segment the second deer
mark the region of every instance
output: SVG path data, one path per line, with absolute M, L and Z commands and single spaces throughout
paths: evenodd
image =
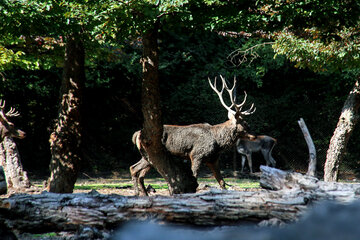
M 235 95 L 234 91 L 236 84 L 236 79 L 234 78 L 233 88 L 229 88 L 224 78 L 221 75 L 222 85 L 220 92 L 217 88 L 216 77 L 213 84 L 208 78 L 211 87 L 217 94 L 222 105 L 228 112 L 228 120 L 222 123 L 215 125 L 211 125 L 206 123 L 202 124 L 195 124 L 183 126 L 173 125 L 164 125 L 162 142 L 166 148 L 171 154 L 185 158 L 190 159 L 191 163 L 191 169 L 195 177 L 197 177 L 200 165 L 204 163 L 209 167 L 222 189 L 225 189 L 225 183 L 219 169 L 219 157 L 221 152 L 235 145 L 237 139 L 250 139 L 255 137 L 248 132 L 247 125 L 243 118 L 254 113 L 256 109 L 253 103 L 248 110 L 241 111 L 247 99 L 246 91 L 243 101 L 239 104 L 235 104 Z M 150 169 L 151 165 L 148 160 L 148 156 L 141 143 L 141 131 L 136 131 L 133 136 L 133 142 L 139 150 L 142 157 L 139 161 L 130 167 L 130 171 L 134 184 L 135 190 L 135 194 L 138 195 L 140 190 L 140 195 L 147 195 L 144 184 L 144 178 L 146 174 Z M 230 97 L 230 105 L 226 104 L 223 98 L 223 93 L 225 89 Z
M 252 162 L 252 153 L 255 152 L 261 151 L 261 152 L 263 156 L 266 161 L 267 166 L 271 164 L 274 168 L 276 164 L 276 162 L 274 159 L 271 154 L 273 149 L 276 144 L 277 140 L 269 136 L 263 135 L 259 135 L 255 137 L 257 138 L 251 139 L 239 139 L 237 142 L 237 152 L 241 154 L 242 156 L 242 161 L 241 172 L 243 172 L 244 167 L 246 159 L 247 159 L 249 167 L 251 173 L 253 173 Z

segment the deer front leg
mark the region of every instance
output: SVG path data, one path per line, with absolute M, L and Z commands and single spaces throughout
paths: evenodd
M 214 163 L 212 162 L 206 162 L 206 165 L 209 167 L 219 184 L 221 189 L 226 189 L 225 185 L 225 181 L 224 181 L 219 168 L 219 162 L 217 159 Z
M 147 172 L 150 170 L 151 166 L 145 158 L 141 158 L 139 161 L 130 167 L 130 171 L 132 178 L 132 179 L 134 185 L 135 195 L 139 195 L 146 196 L 147 194 L 144 184 L 144 178 Z M 139 188 L 140 185 L 140 189 Z

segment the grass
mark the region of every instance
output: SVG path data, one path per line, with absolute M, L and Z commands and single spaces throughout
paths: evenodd
M 130 181 L 124 182 L 125 181 L 115 182 L 118 180 L 113 180 L 114 183 L 83 183 L 75 185 L 75 190 L 89 190 L 112 189 L 128 189 L 133 187 L 133 185 Z M 225 178 L 225 182 L 234 187 L 245 189 L 254 189 L 260 187 L 258 180 L 243 179 L 229 178 Z M 166 182 L 161 178 L 152 178 L 150 179 L 146 179 L 145 182 L 146 185 L 150 184 L 154 189 L 168 189 Z M 212 187 L 217 187 L 218 185 L 217 181 L 212 178 L 199 178 L 198 181 L 199 184 L 204 184 L 208 185 Z
M 39 239 L 48 238 L 55 237 L 58 235 L 54 232 L 49 232 L 51 233 L 37 234 L 31 234 L 31 237 L 35 239 Z

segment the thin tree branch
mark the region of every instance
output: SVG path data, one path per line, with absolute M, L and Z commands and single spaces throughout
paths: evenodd
M 248 66 L 249 65 L 256 59 L 261 56 L 254 50 L 257 48 L 262 46 L 274 44 L 274 42 L 266 42 L 258 44 L 257 44 L 247 49 L 243 50 L 237 49 L 230 53 L 227 58 L 229 59 L 229 60 L 233 65 L 238 67 L 239 66 L 246 62 L 249 62 Z

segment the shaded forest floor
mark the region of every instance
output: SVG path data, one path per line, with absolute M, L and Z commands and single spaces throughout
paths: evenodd
M 133 184 L 130 176 L 115 176 L 90 178 L 83 174 L 83 176 L 78 179 L 75 185 L 74 193 L 86 193 L 95 190 L 102 194 L 117 194 L 125 196 L 134 196 Z M 230 177 L 225 179 L 226 183 L 230 185 L 226 188 L 233 190 L 244 191 L 260 189 L 258 177 L 256 175 L 244 175 L 239 178 Z M 155 174 L 145 179 L 145 186 L 148 188 L 149 184 L 154 191 L 150 192 L 149 195 L 169 195 L 168 188 L 165 180 Z M 201 176 L 198 180 L 199 187 L 198 191 L 205 190 L 212 188 L 219 188 L 217 181 L 211 176 Z M 43 182 L 35 179 L 32 183 L 38 190 L 35 192 L 41 192 L 43 187 Z
M 95 173 L 89 173 L 81 172 L 75 185 L 74 193 L 86 193 L 95 190 L 102 194 L 117 194 L 125 196 L 134 196 L 133 184 L 128 170 L 125 169 L 120 171 Z M 257 172 L 252 174 L 246 172 L 242 174 L 238 172 L 235 173 L 233 170 L 225 170 L 221 172 L 227 184 L 229 184 L 226 189 L 240 191 L 255 191 L 261 188 L 259 182 L 259 180 L 261 173 Z M 145 178 L 145 187 L 151 186 L 155 191 L 150 192 L 149 195 L 169 195 L 167 185 L 164 179 L 152 168 Z M 211 188 L 219 188 L 219 185 L 211 173 L 207 169 L 202 167 L 200 170 L 198 181 L 199 186 L 197 191 L 207 190 Z M 44 187 L 46 176 L 38 176 L 29 174 L 29 178 L 33 186 L 27 193 L 34 194 L 38 194 L 44 191 Z M 347 172 L 340 174 L 340 182 L 348 182 L 359 183 L 358 176 L 352 173 Z M 3 198 L 8 197 L 15 192 L 9 190 L 8 194 L 0 196 Z
M 74 189 L 74 193 L 86 193 L 95 190 L 102 194 L 117 194 L 125 196 L 133 196 L 134 194 L 133 185 L 130 174 L 126 171 L 121 171 L 119 172 L 97 173 L 80 173 Z M 227 189 L 241 191 L 246 191 L 260 189 L 259 180 L 260 173 L 248 174 L 250 173 L 239 174 L 239 172 L 235 178 L 233 171 L 224 171 L 223 174 L 225 181 L 228 184 Z M 169 195 L 168 188 L 165 181 L 155 170 L 151 170 L 145 178 L 145 186 L 147 187 L 150 185 L 155 191 L 150 192 L 149 195 Z M 198 180 L 199 188 L 198 186 L 198 191 L 205 190 L 212 188 L 219 188 L 219 186 L 212 174 L 207 171 L 201 171 Z M 32 176 L 31 173 L 29 177 L 33 186 L 25 193 L 36 194 L 40 194 L 44 189 L 46 177 Z M 9 190 L 8 194 L 0 196 L 4 198 L 8 197 L 16 192 Z

